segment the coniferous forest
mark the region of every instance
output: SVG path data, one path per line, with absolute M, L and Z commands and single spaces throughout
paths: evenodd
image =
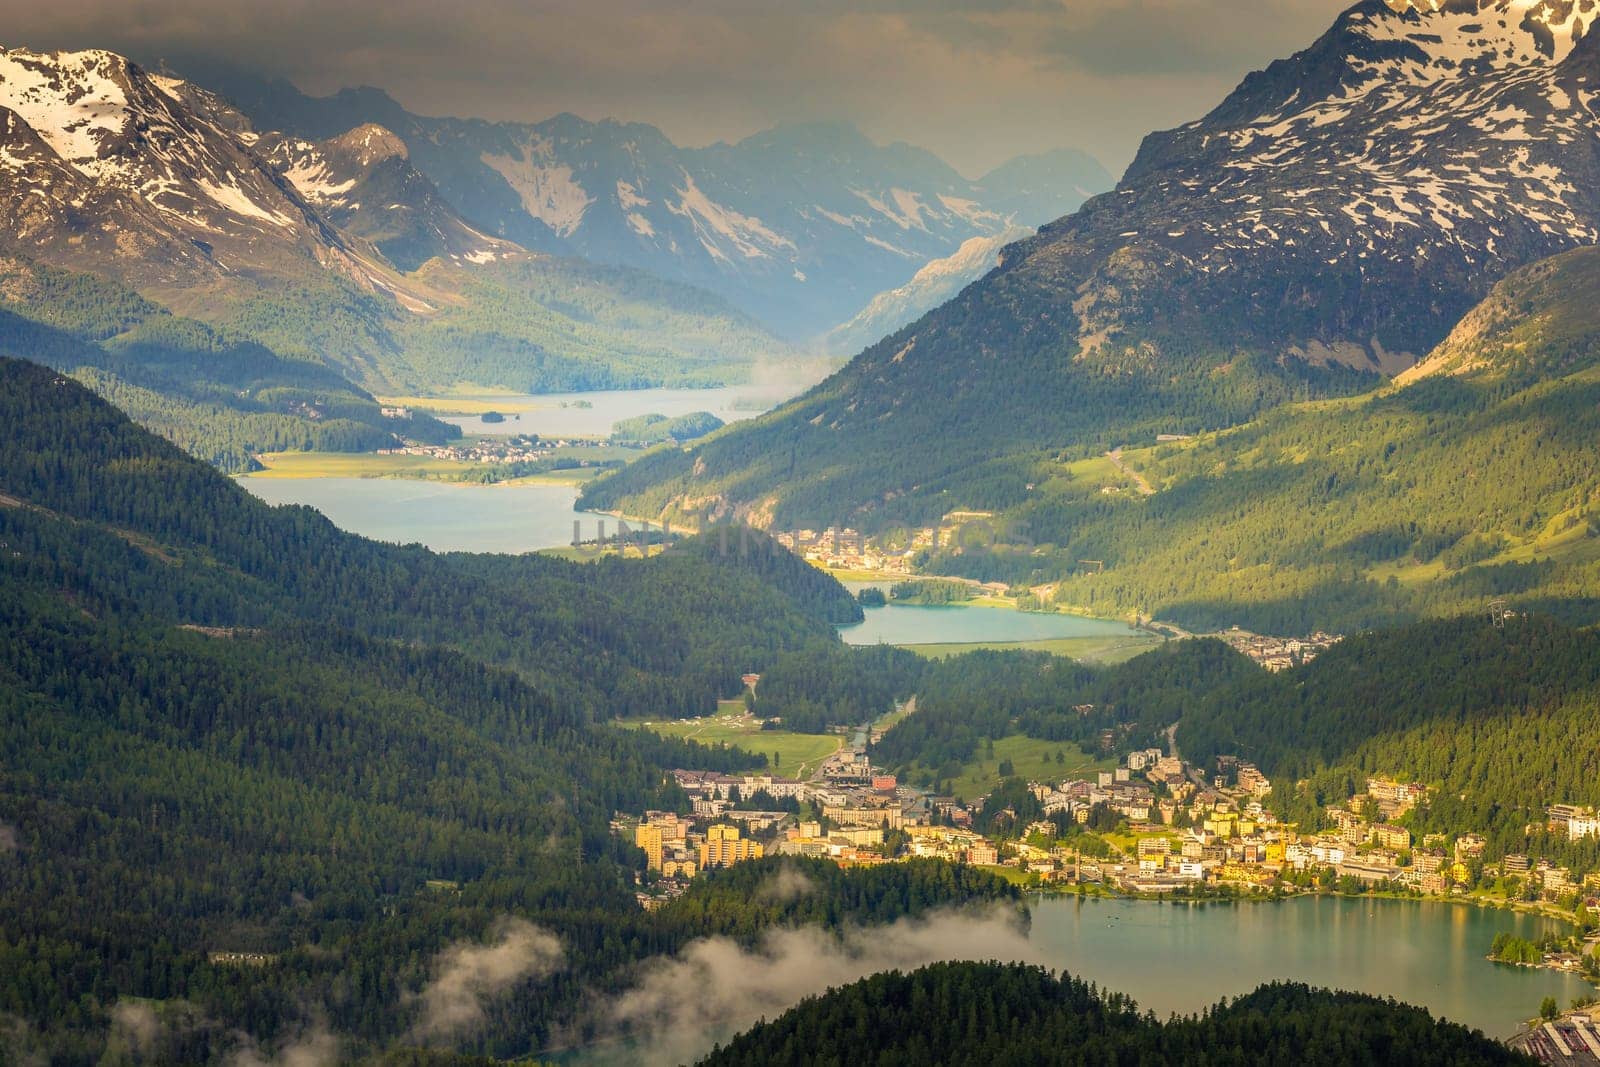
M 1021 964 L 946 963 L 908 973 L 885 972 L 811 999 L 716 1050 L 705 1062 L 710 1065 L 844 1065 L 863 1062 L 900 1065 L 1102 1065 L 1160 1067 L 1304 1063 L 1314 1065 L 1399 1063 L 1456 1067 L 1533 1062 L 1464 1027 L 1435 1020 L 1423 1010 L 1372 997 L 1313 989 L 1300 984 L 1272 983 L 1196 1017 L 1161 1020 L 1140 1012 L 1132 999 L 1068 976 Z
M 725 889 L 713 878 L 667 912 L 643 913 L 632 896 L 633 848 L 608 832 L 612 811 L 677 806 L 663 768 L 743 769 L 762 759 L 604 726 L 616 708 L 702 705 L 739 689 L 738 674 L 783 652 L 836 643 L 826 619 L 853 605 L 842 589 L 813 570 L 690 551 L 644 562 L 475 559 L 381 546 L 342 534 L 308 509 L 271 509 L 129 421 L 70 380 L 29 363 L 1 363 L 0 557 L 0 708 L 0 817 L 6 846 L 0 860 L 0 1014 L 17 1021 L 16 1045 L 63 1063 L 98 1063 L 127 1005 L 150 1001 L 182 1015 L 156 1028 L 155 1062 L 220 1058 L 243 1039 L 272 1048 L 315 1022 L 338 1034 L 351 1054 L 403 1044 L 423 1009 L 416 1000 L 438 954 L 452 944 L 493 939 L 496 921 L 515 914 L 559 942 L 565 966 L 518 986 L 460 1043 L 505 1056 L 539 1051 L 593 991 L 618 988 L 634 963 L 713 933 L 749 934 L 770 923 L 881 921 L 963 901 L 1015 896 L 1000 881 L 908 867 L 847 874 L 830 867 L 826 908 L 799 913 L 754 908 L 740 881 L 769 872 L 753 865 Z

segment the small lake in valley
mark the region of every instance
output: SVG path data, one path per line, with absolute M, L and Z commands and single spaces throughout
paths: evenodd
M 1066 614 L 1023 612 L 1002 607 L 905 605 L 892 602 L 884 606 L 864 608 L 865 622 L 839 629 L 845 642 L 852 645 L 893 644 L 925 644 L 1040 641 L 1059 638 L 1137 636 L 1141 633 L 1125 623 Z M 853 589 L 876 583 L 846 583 Z
M 1536 1012 L 1543 997 L 1553 995 L 1561 1006 L 1596 990 L 1573 974 L 1490 963 L 1484 959 L 1496 934 L 1505 931 L 1531 938 L 1560 926 L 1553 921 L 1508 911 L 1447 903 L 1328 897 L 1236 904 L 1176 905 L 1143 901 L 1045 896 L 1032 900 L 1033 922 L 1030 938 L 1052 965 L 1132 997 L 1159 1016 L 1192 1013 L 1276 978 L 1400 999 L 1503 1039 Z
M 616 532 L 616 519 L 574 509 L 578 488 L 572 484 L 488 486 L 392 478 L 244 477 L 239 483 L 266 502 L 302 504 L 316 508 L 343 530 L 381 541 L 423 544 L 437 551 L 517 553 L 572 544 L 575 520 L 580 524 L 582 540 L 594 539 L 603 521 L 608 536 Z M 728 422 L 754 417 L 781 403 L 795 392 L 795 384 L 740 385 L 709 389 L 652 389 L 533 395 L 489 394 L 456 398 L 504 406 L 505 422 L 486 425 L 479 416 L 441 416 L 470 435 L 606 436 L 621 419 L 653 413 L 670 417 L 705 410 Z
M 338 528 L 380 541 L 422 544 L 437 551 L 517 553 L 572 544 L 575 521 L 579 522 L 583 538 L 594 538 L 600 521 L 606 522 L 608 535 L 615 530 L 615 519 L 574 509 L 578 486 L 565 484 L 488 486 L 392 478 L 244 478 L 238 481 L 253 494 L 272 504 L 306 504 L 325 514 Z
M 907 968 L 937 959 L 1014 959 L 1066 972 L 1107 990 L 1128 995 L 1159 1018 L 1193 1014 L 1278 979 L 1396 999 L 1501 1039 L 1511 1036 L 1547 995 L 1563 1006 L 1594 989 L 1573 974 L 1495 964 L 1483 959 L 1497 933 L 1504 931 L 1531 938 L 1560 925 L 1551 920 L 1507 911 L 1439 902 L 1329 897 L 1235 903 L 1173 904 L 1144 900 L 1033 895 L 1031 931 L 1023 941 L 988 926 L 984 944 L 974 946 L 971 928 L 946 926 L 947 943 L 923 944 L 902 930 L 897 949 L 885 949 L 886 955 L 905 954 Z M 570 1050 L 556 1060 L 593 1067 L 641 1063 L 673 1063 L 691 1059 L 646 1042 L 623 1041 Z M 696 1055 L 754 1022 L 744 1011 L 737 1023 L 707 1021 L 697 1035 Z M 763 1006 L 769 1019 L 801 996 L 825 991 L 801 981 L 785 987 L 782 1002 Z M 697 957 L 708 981 L 716 967 Z M 854 973 L 843 967 L 838 980 L 848 980 Z M 860 935 L 870 945 L 875 927 Z

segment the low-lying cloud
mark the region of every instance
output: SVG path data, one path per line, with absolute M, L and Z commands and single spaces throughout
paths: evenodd
M 564 962 L 563 946 L 555 935 L 520 918 L 503 918 L 492 928 L 490 943 L 460 942 L 441 951 L 434 961 L 434 978 L 415 998 L 420 1004 L 420 1017 L 411 1032 L 411 1039 L 427 1044 L 444 1043 L 471 1032 L 484 1022 L 486 1004 L 521 981 L 554 973 Z
M 817 887 L 815 882 L 801 871 L 794 867 L 785 865 L 757 887 L 754 896 L 759 900 L 767 900 L 785 903 L 810 895 L 816 891 Z
M 341 1061 L 341 1042 L 316 1012 L 309 1024 L 294 1029 L 273 1046 L 263 1046 L 253 1036 L 231 1028 L 207 1016 L 196 1006 L 183 1000 L 161 1001 L 121 999 L 112 1006 L 103 1062 L 165 1064 L 193 1055 L 196 1048 L 213 1047 L 226 1067 L 333 1067 Z
M 245 1045 L 231 1055 L 227 1061 L 228 1067 L 333 1067 L 340 1062 L 340 1040 L 324 1025 L 319 1023 L 287 1040 L 274 1051 L 264 1050 L 247 1041 Z
M 755 949 L 746 949 L 730 938 L 715 937 L 692 942 L 678 956 L 646 964 L 635 986 L 601 1008 L 599 1024 L 614 1034 L 639 1033 L 648 1039 L 618 1051 L 599 1046 L 587 1060 L 666 1065 L 696 1061 L 718 1041 L 778 1015 L 807 997 L 887 969 L 907 970 L 946 960 L 997 960 L 1045 963 L 1045 955 L 1030 942 L 1014 911 L 998 905 L 991 910 L 936 913 L 927 919 L 903 919 L 885 926 L 852 928 L 839 935 L 814 927 L 771 930 Z
M 112 1008 L 107 1053 L 123 1053 L 136 1061 L 147 1060 L 156 1052 L 160 1038 L 167 1029 L 150 1002 L 137 1000 L 119 1000 Z

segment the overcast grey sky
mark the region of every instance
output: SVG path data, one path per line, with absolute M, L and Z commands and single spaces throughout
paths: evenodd
M 1013 155 L 1063 146 L 1081 146 L 1118 172 L 1146 132 L 1199 117 L 1250 70 L 1312 43 L 1346 4 L 1340 0 L 656 0 L 71 0 L 0 0 L 2 43 L 39 48 L 99 46 L 178 63 L 197 52 L 284 76 L 316 94 L 355 84 L 379 85 L 413 111 L 535 121 L 561 111 L 653 123 L 683 145 L 735 139 L 785 120 L 847 119 L 878 141 L 904 140 L 933 150 L 972 176 Z

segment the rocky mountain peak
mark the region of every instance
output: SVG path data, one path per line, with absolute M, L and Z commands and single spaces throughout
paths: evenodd
M 374 123 L 365 123 L 325 143 L 327 151 L 343 155 L 358 166 L 369 167 L 386 160 L 397 158 L 403 160 L 410 158 L 404 141 L 385 127 Z

